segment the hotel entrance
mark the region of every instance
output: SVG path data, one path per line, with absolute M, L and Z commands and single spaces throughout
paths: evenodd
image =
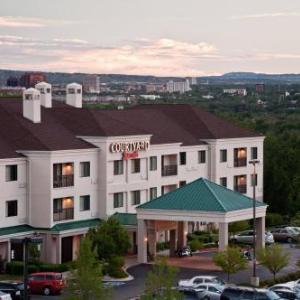
M 64 263 L 69 262 L 73 260 L 73 236 L 69 236 L 71 237 L 66 237 L 62 238 L 62 239 L 61 248 L 62 246 L 61 253 L 61 263 Z

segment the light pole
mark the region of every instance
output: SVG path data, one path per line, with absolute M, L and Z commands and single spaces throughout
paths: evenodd
M 251 179 L 253 190 L 253 273 L 251 279 L 251 285 L 255 286 L 259 286 L 259 278 L 256 273 L 256 165 L 259 164 L 260 161 L 257 159 L 253 159 L 249 161 L 249 164 L 253 165 L 253 169 L 252 180 Z
M 24 286 L 23 297 L 24 300 L 28 300 L 29 299 L 28 290 L 28 269 L 29 249 L 29 245 L 32 244 L 40 244 L 43 242 L 42 238 L 39 238 L 38 234 L 34 233 L 34 236 L 32 237 L 27 237 L 18 239 L 18 238 L 13 239 L 9 240 L 12 242 L 10 243 L 22 244 L 24 253 L 23 254 L 23 261 L 24 265 L 23 270 Z

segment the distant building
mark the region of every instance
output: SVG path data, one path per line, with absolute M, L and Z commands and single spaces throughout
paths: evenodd
M 89 93 L 100 93 L 100 77 L 97 75 L 86 75 L 84 79 L 83 86 L 84 92 Z
M 162 93 L 166 92 L 166 86 L 163 84 L 149 84 L 145 85 L 146 94 L 147 93 Z
M 168 93 L 172 93 L 179 92 L 181 94 L 185 93 L 191 90 L 190 83 L 188 79 L 184 80 L 186 81 L 177 81 L 171 80 L 167 82 L 167 91 Z
M 146 100 L 154 100 L 162 98 L 160 96 L 160 95 L 140 95 L 140 97 Z
M 265 89 L 265 85 L 263 84 L 256 84 L 255 87 L 255 91 L 258 93 L 263 93 Z
M 19 86 L 19 79 L 16 77 L 9 77 L 7 80 L 7 84 L 5 84 L 9 87 L 15 87 Z
M 46 81 L 46 77 L 43 73 L 37 72 L 29 72 L 31 73 L 26 73 L 22 75 L 19 81 L 19 84 L 20 86 L 28 88 L 33 87 L 38 83 L 41 82 Z
M 247 90 L 243 88 L 232 88 L 228 89 L 223 89 L 223 94 L 235 95 L 246 96 L 247 96 Z
M 195 77 L 188 77 L 187 80 L 188 80 L 190 85 L 197 85 L 198 83 L 197 82 L 197 78 Z

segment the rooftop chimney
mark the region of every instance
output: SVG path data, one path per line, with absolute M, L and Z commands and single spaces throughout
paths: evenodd
M 40 93 L 37 89 L 31 88 L 29 88 L 23 92 L 23 117 L 28 119 L 32 121 L 34 123 L 40 123 L 41 121 L 41 106 Z
M 78 108 L 82 108 L 82 86 L 79 84 L 75 83 L 71 83 L 66 86 L 66 103 L 71 106 Z
M 52 107 L 52 99 L 51 88 L 51 84 L 44 82 L 40 82 L 34 86 L 40 92 L 41 96 L 40 95 L 41 104 L 43 107 L 50 108 Z

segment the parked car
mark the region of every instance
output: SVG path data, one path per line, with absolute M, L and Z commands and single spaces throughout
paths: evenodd
M 259 289 L 247 287 L 243 287 L 238 286 L 234 287 L 228 287 L 224 289 L 221 295 L 220 300 L 246 300 L 244 299 L 251 300 L 276 300 L 283 299 L 274 292 L 270 290 L 266 289 Z
M 220 285 L 213 283 L 205 283 L 198 285 L 194 290 L 195 295 L 196 293 L 197 299 L 204 300 L 219 300 L 222 292 L 224 288 L 224 285 Z
M 188 256 L 192 256 L 193 255 L 191 250 L 190 247 L 181 247 L 183 248 L 179 248 L 176 252 L 176 254 L 180 257 Z
M 178 289 L 181 291 L 191 291 L 191 292 L 195 291 L 200 284 L 207 283 L 211 283 L 223 286 L 226 283 L 222 280 L 215 276 L 196 276 L 192 278 L 185 280 L 180 280 L 178 283 Z
M 0 300 L 12 300 L 11 295 L 8 293 L 6 293 L 0 292 Z
M 283 228 L 276 228 L 272 230 L 271 231 L 274 237 L 274 240 L 277 242 L 285 242 L 292 243 L 297 241 L 300 233 L 291 227 L 285 227 Z
M 298 294 L 296 291 L 292 291 L 287 289 L 276 289 L 272 291 L 276 292 L 275 293 L 283 299 L 292 300 L 296 300 L 300 299 L 300 295 L 299 291 Z
M 235 243 L 252 244 L 253 242 L 253 230 L 245 230 L 247 231 L 243 231 L 231 237 L 231 242 Z M 265 244 L 273 244 L 274 242 L 274 238 L 272 233 L 267 231 L 265 233 Z
M 45 272 L 41 273 L 34 273 L 30 274 L 28 282 L 32 293 L 43 294 L 45 295 L 58 294 L 61 292 L 64 287 L 64 283 L 63 278 L 61 273 L 49 272 Z
M 272 285 L 274 286 L 269 287 L 269 290 L 275 291 L 276 290 L 282 289 L 290 291 L 294 291 L 295 289 L 295 283 L 293 282 L 286 282 L 288 283 L 283 283 Z
M 12 300 L 19 300 L 24 299 L 24 284 L 21 282 L 2 281 L 0 283 L 0 290 L 1 292 L 10 294 Z M 30 299 L 30 291 L 28 287 L 28 300 Z

